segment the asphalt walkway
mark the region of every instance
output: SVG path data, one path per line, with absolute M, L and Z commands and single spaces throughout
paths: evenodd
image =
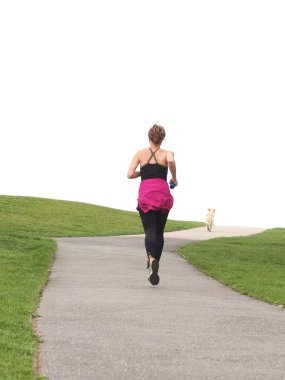
M 236 236 L 257 233 L 263 229 L 231 227 L 217 227 L 210 233 L 203 228 L 165 234 L 165 246 L 160 265 L 160 284 L 154 288 L 147 280 L 146 259 L 143 236 L 133 236 L 94 238 L 71 238 L 57 239 L 58 248 L 48 284 L 44 291 L 38 312 L 37 327 L 39 335 L 43 340 L 40 348 L 39 361 L 40 373 L 51 380 L 64 379 L 73 380 L 136 380 L 187 380 L 256 380 L 285 380 L 285 310 L 239 294 L 202 274 L 174 252 L 176 248 L 189 243 L 221 236 Z

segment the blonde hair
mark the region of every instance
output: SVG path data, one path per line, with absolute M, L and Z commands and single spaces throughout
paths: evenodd
M 155 144 L 161 144 L 164 139 L 166 135 L 164 127 L 161 126 L 156 123 L 150 129 L 148 133 L 149 140 L 150 140 Z

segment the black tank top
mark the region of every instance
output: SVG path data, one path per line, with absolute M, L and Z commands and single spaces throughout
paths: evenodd
M 153 178 L 160 178 L 166 180 L 167 180 L 168 167 L 160 164 L 157 161 L 155 154 L 156 152 L 159 148 L 155 151 L 153 152 L 150 147 L 151 155 L 147 163 L 140 168 L 141 177 L 141 181 L 142 180 Z M 150 162 L 153 156 L 156 162 L 152 164 Z

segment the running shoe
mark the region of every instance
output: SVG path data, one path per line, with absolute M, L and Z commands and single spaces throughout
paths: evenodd
M 159 278 L 158 272 L 159 268 L 159 264 L 158 260 L 154 259 L 153 259 L 151 260 L 150 261 L 150 275 L 148 279 L 152 285 L 158 285 L 160 279 Z

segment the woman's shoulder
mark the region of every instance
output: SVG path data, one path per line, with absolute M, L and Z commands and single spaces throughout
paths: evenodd
M 150 148 L 148 147 L 140 149 L 137 151 L 141 153 L 149 152 L 150 150 Z
M 174 156 L 174 152 L 171 150 L 169 150 L 161 149 L 161 153 L 166 156 L 169 157 L 170 156 Z
M 151 148 L 149 147 L 145 147 L 147 148 L 143 148 L 137 151 L 139 152 L 136 152 L 140 155 L 150 155 L 151 153 Z M 159 151 L 158 149 L 157 153 L 160 152 L 164 151 L 163 149 L 159 148 Z
M 136 154 L 137 157 L 140 162 L 145 161 L 147 157 L 148 156 L 150 151 L 149 152 L 149 148 L 141 148 L 143 149 L 139 149 Z
M 160 148 L 161 151 L 167 153 L 173 153 L 173 151 L 172 150 L 168 150 Z

